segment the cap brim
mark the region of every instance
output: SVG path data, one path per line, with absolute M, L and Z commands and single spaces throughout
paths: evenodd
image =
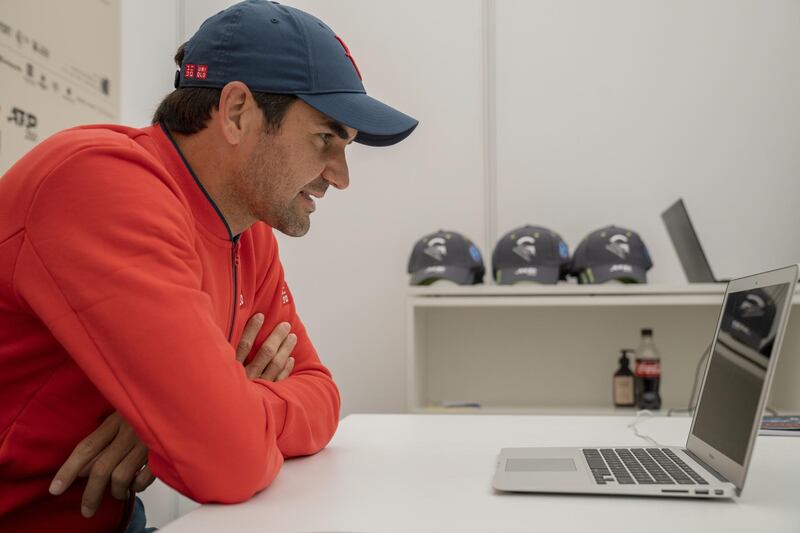
M 330 93 L 328 94 L 297 94 L 297 97 L 318 111 L 343 124 L 359 131 L 354 140 L 361 144 L 378 147 L 389 146 L 400 142 L 410 135 L 418 124 L 417 120 L 363 93 Z
M 630 266 L 630 270 L 624 271 L 619 269 L 620 264 L 612 265 L 599 265 L 591 268 L 595 284 L 604 283 L 611 280 L 618 280 L 627 283 L 647 283 L 646 272 L 643 268 L 633 265 L 624 265 L 626 268 Z
M 511 285 L 520 282 L 535 282 L 545 284 L 555 284 L 559 281 L 560 267 L 550 267 L 538 266 L 536 267 L 526 267 L 522 269 L 518 268 L 498 269 L 496 280 L 499 285 Z
M 474 281 L 474 275 L 471 269 L 449 266 L 437 267 L 437 271 L 429 271 L 425 268 L 412 273 L 410 285 L 428 285 L 438 280 L 448 280 L 460 285 L 471 285 Z

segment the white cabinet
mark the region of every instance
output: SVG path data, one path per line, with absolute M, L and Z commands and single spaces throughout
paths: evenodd
M 612 376 L 617 368 L 620 348 L 637 348 L 642 327 L 654 329 L 654 341 L 661 354 L 662 373 L 661 394 L 664 408 L 687 408 L 698 362 L 713 338 L 725 285 L 703 284 L 676 286 L 640 285 L 560 285 L 550 286 L 434 286 L 409 288 L 407 330 L 407 407 L 412 412 L 459 410 L 486 412 L 567 413 L 613 413 Z M 800 295 L 796 294 L 769 405 L 776 410 L 800 412 Z M 461 404 L 481 406 L 461 408 L 446 407 Z

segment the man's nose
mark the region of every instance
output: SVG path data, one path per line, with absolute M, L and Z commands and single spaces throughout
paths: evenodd
M 343 190 L 349 186 L 349 171 L 344 150 L 337 157 L 329 162 L 322 174 L 322 177 L 333 186 L 338 189 Z

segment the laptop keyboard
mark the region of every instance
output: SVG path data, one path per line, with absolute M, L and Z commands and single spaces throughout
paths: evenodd
M 681 485 L 707 485 L 708 483 L 670 449 L 648 448 L 605 448 L 601 449 L 582 449 L 584 456 L 597 484 L 617 483 L 621 485 L 650 484 Z

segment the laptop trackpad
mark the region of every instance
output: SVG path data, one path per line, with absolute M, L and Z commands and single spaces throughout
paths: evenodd
M 570 458 L 510 458 L 506 460 L 505 469 L 506 472 L 558 472 L 577 471 L 574 460 Z

